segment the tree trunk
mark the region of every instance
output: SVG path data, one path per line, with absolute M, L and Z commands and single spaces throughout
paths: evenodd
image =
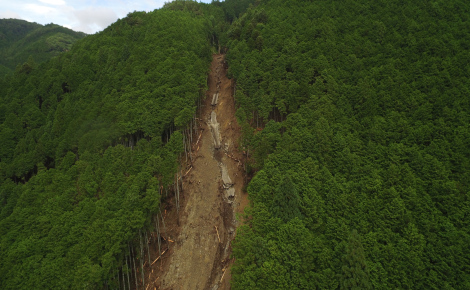
M 164 228 L 165 234 L 166 232 L 166 227 L 163 217 L 161 210 L 160 212 L 162 221 Z M 169 250 L 169 245 L 171 244 L 167 243 L 168 245 L 168 249 L 166 250 Z
M 176 171 L 176 210 L 177 214 L 179 212 L 180 204 L 180 190 L 178 178 L 178 171 Z
M 143 263 L 144 257 L 143 247 L 142 240 L 142 234 L 140 229 L 139 231 L 140 247 L 141 252 L 140 250 L 141 258 L 140 256 L 141 268 L 142 284 L 143 288 L 145 286 L 144 275 Z
M 135 257 L 133 249 L 133 247 L 131 247 L 132 254 L 133 258 L 132 259 L 134 270 L 134 275 L 136 287 L 137 290 L 138 288 L 138 282 L 136 268 L 135 261 Z
M 115 280 L 119 281 L 118 282 L 118 289 L 121 289 L 120 280 L 119 274 L 119 270 L 118 268 L 117 278 L 117 280 L 115 276 Z
M 123 289 L 125 290 L 126 288 L 125 280 L 124 276 L 123 267 L 121 267 L 122 280 L 123 284 Z
M 151 261 L 150 257 L 149 248 L 148 244 L 149 244 L 147 233 L 146 231 L 145 234 L 145 242 L 147 249 L 148 258 L 149 266 L 150 266 Z
M 160 228 L 158 214 L 157 215 L 156 219 L 154 216 L 156 229 L 157 234 L 157 238 L 158 250 L 159 256 L 161 252 L 161 248 L 160 233 Z
M 187 153 L 186 138 L 186 134 L 183 134 L 183 138 L 184 152 L 186 159 L 186 163 L 188 160 L 187 161 L 188 157 L 187 159 Z
M 183 192 L 183 173 L 182 168 L 178 169 L 180 170 L 179 180 L 181 180 L 180 183 L 181 188 L 181 192 Z
M 126 256 L 126 267 L 127 277 L 128 285 L 128 289 L 130 289 L 130 284 L 129 269 L 129 264 L 127 259 L 129 259 L 127 258 L 131 256 L 129 255 L 130 256 Z

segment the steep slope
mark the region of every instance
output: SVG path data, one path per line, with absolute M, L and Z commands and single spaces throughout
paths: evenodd
M 198 101 L 205 90 L 207 73 L 211 58 L 211 43 L 212 25 L 205 15 L 198 15 L 190 11 L 174 11 L 163 9 L 150 13 L 135 12 L 113 24 L 102 32 L 85 38 L 75 43 L 71 50 L 39 66 L 29 63 L 13 75 L 7 76 L 0 84 L 0 172 L 1 176 L 0 193 L 0 288 L 5 289 L 61 289 L 117 287 L 138 285 L 143 266 L 143 260 L 149 258 L 144 242 L 149 236 L 148 232 L 156 227 L 154 217 L 160 210 L 160 198 L 171 195 L 180 162 Z
M 0 19 L 0 65 L 2 68 L 0 71 L 0 77 L 15 69 L 17 65 L 21 65 L 27 61 L 30 55 L 36 63 L 41 63 L 57 55 L 62 52 L 69 50 L 74 42 L 86 36 L 86 34 L 53 24 L 49 24 L 44 26 L 36 23 L 30 23 L 24 20 L 12 19 Z
M 251 170 L 258 171 L 247 187 L 252 205 L 247 223 L 237 234 L 234 252 L 233 289 L 344 289 L 357 288 L 464 289 L 469 288 L 470 202 L 470 130 L 469 73 L 469 3 L 464 1 L 293 1 L 269 0 L 250 10 L 231 26 L 228 54 L 229 74 L 237 80 L 235 100 L 241 106 L 236 113 L 244 132 L 244 146 L 249 150 Z
M 243 211 L 247 195 L 242 193 L 243 177 L 242 155 L 238 150 L 238 142 L 240 131 L 235 116 L 235 107 L 232 94 L 232 83 L 226 76 L 225 60 L 224 55 L 214 55 L 208 80 L 209 88 L 200 112 L 201 118 L 197 124 L 198 132 L 192 143 L 192 154 L 188 158 L 182 185 L 179 213 L 174 206 L 166 215 L 167 230 L 163 234 L 164 240 L 171 241 L 161 248 L 165 255 L 160 259 L 157 252 L 155 259 L 161 260 L 145 271 L 149 277 L 148 286 L 164 289 L 230 289 L 229 271 L 231 246 L 237 224 L 235 213 Z
M 146 288 L 251 289 L 339 289 L 359 288 L 470 289 L 469 263 L 470 243 L 470 111 L 468 70 L 469 56 L 469 3 L 462 1 L 286 1 L 276 0 L 244 1 L 230 0 L 208 4 L 177 0 L 152 13 L 134 12 L 99 33 L 77 41 L 70 50 L 39 66 L 31 59 L 0 81 L 0 283 L 2 289 Z M 245 212 L 245 223 L 235 232 L 234 214 L 243 210 L 246 201 L 242 192 L 244 172 L 252 179 L 247 188 L 252 206 Z M 13 41 L 35 29 L 25 23 L 18 34 L 3 34 Z M 227 44 L 230 81 L 226 78 L 225 56 L 212 53 L 223 50 Z M 224 19 L 234 22 L 227 34 Z M 235 236 L 232 259 L 231 241 Z

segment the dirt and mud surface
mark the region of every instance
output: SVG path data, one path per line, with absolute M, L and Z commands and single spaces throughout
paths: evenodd
M 209 88 L 201 109 L 197 132 L 194 136 L 192 146 L 192 159 L 185 166 L 179 209 L 175 206 L 174 198 L 167 201 L 162 216 L 166 226 L 161 231 L 162 243 L 160 252 L 165 252 L 160 255 L 155 244 L 151 245 L 151 266 L 145 266 L 145 289 L 230 289 L 230 268 L 234 261 L 230 259 L 232 241 L 239 222 L 236 218 L 236 213 L 241 213 L 248 202 L 247 194 L 242 191 L 244 183 L 243 156 L 242 151 L 238 144 L 241 132 L 235 117 L 235 106 L 233 97 L 232 81 L 226 77 L 225 55 L 215 54 L 211 66 L 211 71 L 208 77 Z

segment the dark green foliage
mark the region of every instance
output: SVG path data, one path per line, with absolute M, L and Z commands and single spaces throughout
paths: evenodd
M 257 170 L 248 187 L 252 206 L 246 212 L 246 223 L 238 230 L 233 250 L 236 261 L 232 269 L 233 289 L 470 289 L 470 188 L 470 112 L 468 68 L 470 43 L 468 3 L 464 1 L 285 1 L 228 1 L 202 5 L 192 1 L 174 1 L 151 13 L 133 12 L 101 33 L 77 41 L 70 51 L 44 63 L 33 57 L 22 60 L 13 73 L 0 80 L 0 257 L 0 288 L 103 288 L 104 283 L 112 289 L 117 270 L 128 271 L 124 261 L 139 233 L 150 226 L 152 214 L 158 212 L 161 195 L 173 183 L 183 145 L 183 134 L 195 111 L 195 104 L 205 86 L 211 51 L 228 46 L 229 74 L 236 79 L 237 117 L 242 128 L 244 149 L 249 156 L 248 170 Z M 1 40 L 16 41 L 37 28 L 34 24 L 22 23 L 14 29 L 2 32 Z M 64 34 L 48 37 L 48 46 L 63 51 Z M 10 70 L 4 64 L 0 71 Z
M 174 182 L 183 148 L 183 134 L 195 112 L 197 101 L 205 90 L 207 72 L 211 58 L 211 34 L 214 30 L 209 17 L 179 10 L 161 9 L 151 13 L 135 12 L 111 25 L 102 32 L 77 41 L 70 51 L 39 65 L 30 59 L 0 82 L 0 173 L 1 177 L 0 196 L 0 289 L 61 289 L 117 287 L 116 274 L 127 269 L 125 258 L 134 244 L 139 242 L 138 232 L 152 227 L 152 215 L 159 212 L 161 196 Z M 51 45 L 60 46 L 60 37 L 55 34 L 47 38 Z
M 368 270 L 366 263 L 365 256 L 362 244 L 359 235 L 356 230 L 353 230 L 349 238 L 346 246 L 344 255 L 342 261 L 342 274 L 340 279 L 341 283 L 340 288 L 343 289 L 371 289 Z
M 294 218 L 299 218 L 300 220 L 302 215 L 300 209 L 300 198 L 295 185 L 289 177 L 283 177 L 283 179 L 274 192 L 273 198 L 273 202 L 271 207 L 271 211 L 275 217 L 278 217 L 285 222 L 286 222 Z
M 25 66 L 22 64 L 27 62 L 29 56 L 33 56 L 34 61 L 38 63 L 46 61 L 62 52 L 70 50 L 73 43 L 81 38 L 85 37 L 85 33 L 73 31 L 67 28 L 52 24 L 45 25 L 45 26 L 35 23 L 30 23 L 24 20 L 12 19 L 0 19 L 0 78 L 9 72 L 14 70 L 18 66 Z
M 470 227 L 470 178 L 470 111 L 468 62 L 470 6 L 466 1 L 429 2 L 425 1 L 291 1 L 269 0 L 247 11 L 230 27 L 228 49 L 229 72 L 236 80 L 237 117 L 241 124 L 245 149 L 249 154 L 250 167 L 258 170 L 248 186 L 252 206 L 247 213 L 247 224 L 238 231 L 234 247 L 235 264 L 232 279 L 233 289 L 368 289 L 467 289 L 470 285 L 469 263 Z
M 10 45 L 10 44 L 20 40 L 25 37 L 29 33 L 34 30 L 42 27 L 42 25 L 35 23 L 28 22 L 23 20 L 15 19 L 0 19 L 0 31 L 1 35 L 0 42 L 1 47 L 5 47 Z
M 248 7 L 258 1 L 253 0 L 225 0 L 221 2 L 217 0 L 218 1 L 213 0 L 213 4 L 222 6 L 224 10 L 225 14 L 226 20 L 230 22 L 230 23 L 236 19 L 243 13 L 247 10 Z
M 183 11 L 191 13 L 194 15 L 201 16 L 205 17 L 208 21 L 206 23 L 206 28 L 208 32 L 208 36 L 214 49 L 219 49 L 219 50 L 223 47 L 225 47 L 228 40 L 226 33 L 229 27 L 229 23 L 225 22 L 225 16 L 223 8 L 217 1 L 217 3 L 213 2 L 212 4 L 199 3 L 194 0 L 176 0 L 165 3 L 163 8 L 166 9 L 178 11 Z

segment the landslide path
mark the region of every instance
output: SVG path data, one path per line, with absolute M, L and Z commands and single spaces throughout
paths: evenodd
M 244 206 L 248 203 L 246 193 L 242 193 L 243 183 L 243 156 L 238 148 L 238 141 L 241 132 L 235 117 L 235 108 L 232 93 L 232 82 L 226 77 L 225 56 L 221 54 L 214 54 L 211 66 L 211 71 L 208 78 L 209 90 L 207 91 L 198 125 L 197 137 L 193 137 L 192 152 L 193 160 L 189 171 L 183 179 L 183 190 L 178 213 L 174 204 L 171 208 L 167 205 L 164 215 L 166 230 L 162 232 L 162 238 L 166 239 L 169 249 L 156 263 L 146 269 L 146 289 L 230 289 L 231 243 L 234 237 L 237 224 L 235 213 L 243 211 Z M 152 261 L 159 255 L 154 252 Z

